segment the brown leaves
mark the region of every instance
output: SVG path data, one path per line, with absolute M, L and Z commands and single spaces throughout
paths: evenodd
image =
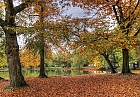
M 18 89 L 12 92 L 3 91 L 2 88 L 9 84 L 9 82 L 1 81 L 0 82 L 0 87 L 1 85 L 0 92 L 0 97 L 125 97 L 123 96 L 130 97 L 139 97 L 140 95 L 140 86 L 139 81 L 140 83 L 140 79 L 139 75 L 127 76 L 122 76 L 106 74 L 107 75 L 100 74 L 98 75 L 90 75 L 72 76 L 55 77 L 45 78 L 27 78 L 26 81 L 30 86 L 31 87 L 27 87 L 19 89 Z

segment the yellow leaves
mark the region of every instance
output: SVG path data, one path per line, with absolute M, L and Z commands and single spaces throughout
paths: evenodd
M 103 66 L 100 60 L 100 56 L 95 56 L 92 61 L 93 65 L 94 63 L 97 68 L 101 68 Z
M 85 50 L 83 48 L 79 48 L 78 51 L 78 53 L 81 53 Z
M 0 7 L 2 8 L 6 8 L 7 6 L 7 5 L 3 3 L 5 2 L 0 2 Z M 1 9 L 0 8 L 0 10 L 1 10 Z
M 40 0 L 35 2 L 34 3 L 34 12 L 37 13 L 42 17 L 43 15 L 44 19 L 46 17 L 50 17 L 54 15 L 58 15 L 59 11 L 57 7 L 57 4 L 54 5 L 56 6 L 53 6 L 52 1 L 53 0 L 48 1 L 50 0 L 43 0 L 45 1 Z M 54 3 L 54 2 L 53 1 L 53 3 Z
M 52 52 L 52 50 L 50 49 L 48 49 L 44 52 L 46 52 L 45 57 L 48 59 L 53 59 Z
M 22 52 L 20 52 L 20 56 L 21 64 L 25 67 L 34 66 L 38 66 L 39 64 L 40 59 L 39 55 L 35 55 L 30 52 L 32 51 L 26 50 Z
M 6 30 L 9 30 L 9 27 L 5 27 Z
M 127 35 L 125 30 L 127 29 L 121 29 L 118 27 L 119 28 L 115 28 L 113 33 L 112 34 L 110 38 L 110 42 L 111 40 L 113 44 L 119 47 L 124 48 L 125 47 L 129 49 L 133 47 L 134 49 L 138 44 L 139 39 L 138 36 L 134 36 L 134 34 L 135 34 L 137 30 L 135 29 L 136 30 L 132 29 L 130 29 L 128 30 L 130 31 Z

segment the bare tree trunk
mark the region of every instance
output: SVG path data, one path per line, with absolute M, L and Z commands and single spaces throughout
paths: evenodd
M 123 61 L 122 69 L 121 73 L 123 74 L 127 74 L 125 75 L 130 74 L 131 74 L 131 72 L 129 66 L 129 53 L 128 49 L 124 48 L 123 50 L 122 48 Z
M 140 61 L 139 59 L 137 62 L 137 69 L 139 69 Z
M 45 46 L 43 34 L 42 32 L 40 39 L 40 47 L 39 51 L 40 57 L 40 72 L 39 77 L 43 78 L 48 76 L 45 74 L 45 72 L 44 59 L 45 59 L 44 56 L 44 51 L 45 53 L 44 46 Z
M 40 18 L 40 22 L 43 24 L 41 24 L 41 28 L 40 32 L 41 30 L 40 35 L 40 46 L 39 50 L 40 58 L 40 72 L 39 77 L 43 78 L 48 76 L 45 74 L 44 58 L 44 54 L 45 50 L 44 51 L 45 45 L 43 31 L 44 33 L 44 23 L 43 25 L 44 18 L 42 15 Z M 41 11 L 42 14 L 44 11 L 44 3 L 42 3 L 44 2 L 40 3 Z
M 43 47 L 40 51 L 40 70 L 39 74 L 40 72 L 39 77 L 43 78 L 48 76 L 45 74 L 45 72 L 44 59 L 44 50 Z
M 20 61 L 19 54 L 19 48 L 17 40 L 16 33 L 11 30 L 12 31 L 8 30 L 6 33 L 6 52 L 8 64 L 10 79 L 10 87 L 19 87 L 28 86 L 28 84 L 26 83 L 22 74 Z
M 117 73 L 114 69 L 112 64 L 110 60 L 109 59 L 108 55 L 104 54 L 102 54 L 107 62 L 111 71 L 112 75 L 113 73 Z
M 3 25 L 2 23 L 0 23 L 5 33 L 6 41 L 6 53 L 8 65 L 10 78 L 10 86 L 8 87 L 19 87 L 28 86 L 28 84 L 26 83 L 22 74 L 20 61 L 19 54 L 19 45 L 18 45 L 16 32 L 11 29 L 15 27 L 15 17 L 17 13 L 25 8 L 25 4 L 22 4 L 24 5 L 18 7 L 16 11 L 15 9 L 16 9 L 13 5 L 13 0 L 4 0 L 5 6 L 6 6 L 5 11 L 5 20 L 4 22 L 1 18 L 1 21 L 3 21 Z

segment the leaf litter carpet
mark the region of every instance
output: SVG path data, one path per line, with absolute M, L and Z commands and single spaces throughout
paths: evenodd
M 61 76 L 57 77 L 41 78 L 35 78 L 37 77 L 31 78 L 25 78 L 26 81 L 29 85 L 29 87 L 19 88 L 18 89 L 4 90 L 2 89 L 6 86 L 9 85 L 9 81 L 1 80 L 0 81 L 0 97 L 140 97 L 140 74 L 128 76 L 124 76 L 116 74 L 112 75 L 113 74 L 98 74 L 96 75 L 92 74 L 94 75 L 89 75 L 71 76 Z

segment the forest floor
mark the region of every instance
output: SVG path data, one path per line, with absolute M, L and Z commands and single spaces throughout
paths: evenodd
M 89 75 L 88 73 L 88 75 L 70 76 L 48 77 L 50 78 L 25 78 L 26 82 L 30 85 L 29 87 L 19 88 L 20 89 L 3 90 L 4 87 L 8 85 L 9 85 L 9 81 L 4 80 L 0 80 L 0 97 L 140 97 L 140 74 L 128 76 L 124 76 L 117 74 L 93 74 Z

